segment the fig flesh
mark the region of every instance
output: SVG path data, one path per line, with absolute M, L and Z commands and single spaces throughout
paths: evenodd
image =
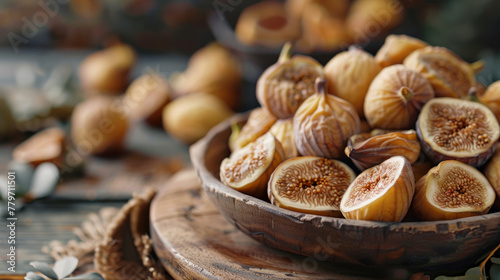
M 305 156 L 303 157 L 296 157 L 285 161 L 276 168 L 269 181 L 268 190 L 268 196 L 272 204 L 276 206 L 298 212 L 340 217 L 342 216 L 339 210 L 339 205 L 342 197 L 349 184 L 355 179 L 355 173 L 345 164 L 339 161 L 318 157 Z
M 231 153 L 230 157 L 224 159 L 220 166 L 220 176 L 221 182 L 232 188 L 244 193 L 260 198 L 265 197 L 267 189 L 268 180 L 275 169 L 284 159 L 284 152 L 282 146 L 270 132 L 268 132 L 246 146 Z
M 495 192 L 486 178 L 483 174 L 473 167 L 464 163 L 454 160 L 442 161 L 438 166 L 429 170 L 429 172 L 416 183 L 416 191 L 412 205 L 412 210 L 415 215 L 422 220 L 447 220 L 479 215 L 487 213 L 493 204 L 495 199 Z
M 349 219 L 393 222 L 400 222 L 406 215 L 410 206 L 415 189 L 414 175 L 410 164 L 403 156 L 395 156 L 378 165 L 363 171 L 351 184 L 346 191 L 340 203 L 340 209 L 345 218 Z
M 453 98 L 437 98 L 428 102 L 422 110 L 417 123 L 417 132 L 424 152 L 428 155 L 430 159 L 436 163 L 446 160 L 454 159 L 476 167 L 483 165 L 492 155 L 495 150 L 500 134 L 500 127 L 493 113 L 485 106 L 479 103 Z

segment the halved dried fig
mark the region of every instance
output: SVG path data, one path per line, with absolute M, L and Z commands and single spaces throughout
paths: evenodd
M 240 42 L 249 45 L 258 45 L 270 47 L 277 47 L 288 41 L 296 40 L 299 37 L 301 32 L 299 22 L 295 20 L 291 20 L 287 14 L 284 3 L 277 1 L 263 1 L 249 6 L 243 10 L 238 19 L 235 29 L 236 36 Z
M 409 129 L 413 127 L 420 111 L 423 105 L 428 101 L 434 97 L 434 92 L 428 81 L 419 73 L 402 65 L 394 65 L 385 68 L 377 75 L 371 84 L 364 101 L 364 112 L 367 120 L 371 127 L 387 129 Z
M 339 161 L 318 157 L 305 156 L 293 158 L 285 161 L 276 168 L 269 181 L 268 188 L 268 196 L 272 204 L 279 207 L 299 212 L 338 217 L 342 216 L 339 210 L 339 205 L 344 192 L 354 179 L 356 175 L 347 165 Z
M 314 86 L 315 81 L 318 77 L 323 78 L 323 69 L 322 65 L 311 57 L 296 55 L 291 58 L 292 49 L 292 45 L 288 43 L 283 46 L 278 62 L 266 69 L 262 75 L 258 78 L 256 91 L 257 99 L 261 106 L 265 108 L 272 114 L 278 118 L 287 118 L 292 117 L 297 109 L 304 100 L 315 93 Z
M 445 160 L 453 159 L 464 162 L 476 167 L 483 165 L 491 156 L 495 150 L 500 134 L 500 127 L 493 113 L 485 106 L 479 103 L 453 98 L 435 98 L 427 103 L 423 108 L 417 122 L 417 132 L 424 152 L 436 163 Z
M 435 166 L 434 163 L 423 154 L 421 154 L 417 161 L 412 164 L 412 168 L 414 173 L 415 181 L 416 182 L 421 178 L 427 174 L 429 170 Z
M 442 161 L 438 166 L 433 168 L 423 177 L 416 183 L 416 190 L 412 205 L 412 212 L 419 218 L 423 220 L 447 220 L 485 214 L 487 213 L 493 204 L 495 197 L 495 193 L 491 185 L 483 174 L 473 167 L 461 162 L 453 160 Z
M 380 134 L 377 129 L 371 133 L 363 133 L 354 135 L 349 138 L 347 144 L 345 151 L 346 154 L 360 170 L 362 170 L 377 165 L 394 156 L 403 156 L 412 164 L 419 158 L 421 149 L 417 134 L 414 130 L 387 132 Z
M 284 159 L 284 152 L 282 146 L 270 132 L 268 132 L 253 142 L 242 148 L 231 153 L 230 157 L 224 159 L 220 166 L 220 176 L 221 182 L 232 188 L 244 193 L 257 197 L 265 197 L 268 181 L 272 173 L 275 169 Z
M 349 219 L 394 222 L 400 222 L 406 215 L 411 204 L 415 188 L 414 176 L 409 162 L 403 156 L 395 156 L 385 161 L 379 165 L 372 167 L 364 171 L 354 180 L 346 191 L 340 205 L 340 209 L 345 218 Z
M 500 143 L 497 147 L 495 154 L 493 155 L 491 159 L 487 164 L 484 170 L 484 173 L 494 189 L 496 193 L 496 195 L 495 208 L 500 210 L 500 147 Z
M 375 56 L 375 60 L 381 68 L 396 64 L 401 64 L 407 56 L 416 50 L 428 46 L 428 44 L 416 38 L 411 37 L 406 35 L 398 35 L 392 34 L 387 36 L 384 43 Z
M 239 149 L 254 141 L 259 137 L 265 134 L 273 126 L 277 119 L 265 109 L 261 107 L 253 109 L 250 113 L 246 123 L 245 123 L 241 129 L 239 128 L 237 124 L 233 124 L 233 130 L 229 140 L 229 146 L 232 152 Z
M 404 65 L 421 73 L 428 79 L 432 86 L 437 97 L 444 97 L 467 98 L 470 88 L 475 85 L 474 71 L 468 63 L 464 61 L 451 51 L 445 48 L 429 46 L 415 51 L 404 60 Z
M 366 94 L 373 80 L 380 71 L 380 68 L 374 59 L 372 55 L 359 48 L 352 47 L 347 51 L 341 52 L 333 57 L 326 65 L 324 69 L 328 92 L 333 94 L 351 103 L 355 108 L 361 118 L 364 114 L 363 107 Z
M 360 126 L 360 119 L 353 106 L 349 102 L 325 92 L 325 82 L 318 78 L 316 85 L 316 93 L 308 98 L 298 109 L 293 118 L 293 124 L 294 136 L 297 148 L 300 154 L 306 156 L 316 156 L 330 158 L 342 158 L 348 137 L 359 132 Z
M 298 152 L 296 146 L 293 134 L 293 122 L 292 117 L 288 119 L 281 119 L 276 122 L 269 130 L 282 145 L 285 153 L 285 159 L 287 159 L 298 156 Z

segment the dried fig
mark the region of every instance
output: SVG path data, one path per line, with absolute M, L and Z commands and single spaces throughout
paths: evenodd
M 493 113 L 485 106 L 479 103 L 453 98 L 435 98 L 427 103 L 423 108 L 417 122 L 417 131 L 423 150 L 430 159 L 436 163 L 445 160 L 452 159 L 464 162 L 476 167 L 483 165 L 489 159 L 493 153 L 500 135 L 500 127 Z
M 245 8 L 238 18 L 235 29 L 235 33 L 238 40 L 244 44 L 251 45 L 259 45 L 269 47 L 277 47 L 282 45 L 288 41 L 292 41 L 298 38 L 301 32 L 299 22 L 288 17 L 284 4 L 278 1 L 264 1 Z
M 384 68 L 395 64 L 399 64 L 403 63 L 404 59 L 414 51 L 428 46 L 428 44 L 416 38 L 411 37 L 406 35 L 396 35 L 392 34 L 387 36 L 384 43 L 375 56 L 375 60 L 381 68 Z
M 487 106 L 495 115 L 498 121 L 500 122 L 500 81 L 496 81 L 487 87 L 486 91 L 482 95 L 478 94 L 479 98 L 479 101 Z
M 364 106 L 364 112 L 367 120 L 371 127 L 387 129 L 409 129 L 413 127 L 423 105 L 435 96 L 432 88 L 428 81 L 419 73 L 402 65 L 394 65 L 385 68 L 375 77 L 366 95 Z
M 132 82 L 125 93 L 123 103 L 128 112 L 129 116 L 132 120 L 144 120 L 153 125 L 160 126 L 162 121 L 162 111 L 164 107 L 171 99 L 171 90 L 166 79 L 160 76 L 156 73 L 148 73 L 141 76 Z
M 484 170 L 484 173 L 494 189 L 496 193 L 496 195 L 495 208 L 500 210 L 500 147 L 500 143 L 497 147 L 497 148 L 495 153 L 487 164 Z
M 395 156 L 383 162 L 379 165 L 370 168 L 362 172 L 351 184 L 346 191 L 340 203 L 340 209 L 345 218 L 349 219 L 392 222 L 399 222 L 405 217 L 411 204 L 415 189 L 415 184 L 413 172 L 410 164 L 403 156 Z
M 429 170 L 435 166 L 432 161 L 422 154 L 421 155 L 417 161 L 412 164 L 412 168 L 414 173 L 415 181 L 416 182 L 421 178 L 427 174 Z
M 287 0 L 285 3 L 285 7 L 288 14 L 294 19 L 299 20 L 302 18 L 305 11 L 309 6 L 316 5 L 320 6 L 326 10 L 329 16 L 337 18 L 341 18 L 345 17 L 349 7 L 349 0 L 337 0 L 333 1 L 329 0 Z
M 317 3 L 312 3 L 306 6 L 303 12 L 301 21 L 303 32 L 301 39 L 297 43 L 297 48 L 301 51 L 310 52 L 314 50 L 325 51 L 330 51 L 338 49 L 343 46 L 347 45 L 351 40 L 345 26 L 344 19 L 332 16 L 327 8 Z M 334 3 L 338 1 L 328 1 Z
M 277 119 L 264 108 L 260 107 L 253 109 L 250 113 L 246 123 L 245 123 L 241 129 L 233 126 L 233 131 L 230 137 L 229 142 L 229 146 L 232 152 L 239 149 L 254 141 L 259 137 L 263 135 L 273 126 Z
M 325 78 L 327 82 L 327 88 L 329 92 L 353 104 L 361 118 L 364 114 L 363 107 L 366 94 L 373 80 L 380 71 L 380 68 L 374 59 L 372 55 L 358 48 L 351 47 L 348 51 L 341 52 L 333 57 L 326 65 L 324 69 Z
M 13 150 L 13 159 L 19 162 L 28 163 L 36 166 L 44 162 L 50 162 L 57 164 L 63 162 L 65 151 L 66 138 L 63 130 L 59 128 L 49 128 L 39 132 L 23 142 Z
M 317 61 L 310 57 L 298 55 L 291 57 L 292 49 L 292 44 L 286 43 L 283 48 L 278 62 L 266 69 L 257 82 L 256 96 L 261 106 L 265 108 L 272 114 L 278 118 L 287 118 L 292 117 L 299 106 L 306 98 L 314 94 L 314 83 L 316 78 L 323 78 L 323 67 Z
M 175 93 L 179 95 L 202 92 L 216 96 L 222 100 L 234 111 L 238 108 L 241 96 L 240 92 L 242 80 L 242 71 L 240 63 L 229 50 L 217 43 L 211 43 L 195 52 L 189 60 L 187 69 L 182 73 L 170 76 L 171 85 Z
M 269 130 L 281 144 L 284 150 L 285 155 L 285 159 L 287 159 L 298 156 L 298 152 L 296 146 L 293 134 L 293 122 L 292 117 L 288 119 L 281 119 L 277 121 Z
M 341 158 L 346 145 L 347 140 L 350 136 L 359 132 L 360 126 L 360 121 L 354 107 L 348 102 L 340 98 L 326 93 L 325 86 L 325 81 L 318 78 L 316 82 L 316 94 L 312 95 L 301 104 L 293 118 L 293 124 L 294 136 L 297 148 L 300 154 L 306 156 L 316 156 L 330 158 Z
M 386 31 L 395 27 L 401 23 L 404 17 L 404 6 L 397 0 L 357 0 L 352 3 L 346 19 L 346 24 L 349 31 L 357 44 L 361 44 L 366 42 Z
M 412 164 L 419 158 L 421 147 L 416 132 L 413 130 L 406 130 L 379 134 L 375 133 L 365 133 L 353 135 L 349 138 L 345 152 L 346 154 L 360 170 L 362 170 L 377 165 L 394 156 L 403 156 Z
M 136 55 L 133 49 L 129 46 L 125 44 L 118 44 L 91 54 L 83 60 L 79 68 L 79 76 L 83 89 L 90 95 L 102 93 L 107 94 L 120 94 L 125 90 L 129 80 L 129 75 L 136 60 Z
M 339 208 L 340 201 L 345 191 L 357 175 L 345 164 L 339 161 L 318 157 L 305 156 L 292 158 L 281 163 L 273 173 L 269 181 L 268 188 L 268 196 L 271 203 L 279 207 L 299 212 L 328 216 L 342 217 Z
M 475 85 L 475 81 L 474 72 L 470 65 L 446 48 L 429 46 L 415 51 L 404 60 L 404 65 L 421 73 L 424 77 L 428 79 L 434 89 L 436 97 L 444 97 L 467 98 L 470 88 Z
M 77 105 L 73 112 L 71 120 L 70 131 L 71 139 L 76 149 L 80 155 L 97 154 L 112 154 L 121 151 L 125 137 L 129 128 L 128 120 L 122 105 L 121 99 L 104 96 L 94 96 Z
M 452 160 L 442 162 L 437 166 L 429 170 L 429 172 L 416 183 L 416 190 L 412 205 L 412 211 L 420 220 L 447 220 L 485 214 L 487 213 L 493 204 L 495 197 L 495 192 L 486 178 L 483 174 L 473 167 L 458 161 Z
M 222 121 L 228 118 L 234 114 L 232 110 L 220 99 L 214 95 L 203 93 L 195 93 L 180 97 L 167 104 L 162 111 L 164 129 L 172 136 L 188 144 L 193 143 L 200 139 L 213 127 Z
M 260 198 L 265 197 L 268 181 L 275 168 L 284 160 L 284 152 L 281 145 L 270 132 L 268 132 L 246 146 L 231 153 L 230 157 L 224 159 L 220 166 L 220 174 L 221 182 L 232 188 L 244 193 Z

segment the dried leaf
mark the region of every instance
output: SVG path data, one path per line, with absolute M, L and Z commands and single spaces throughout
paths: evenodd
M 486 277 L 483 274 L 481 270 L 481 267 L 474 267 L 470 268 L 466 271 L 465 275 L 468 276 L 475 276 L 484 277 L 482 276 Z
M 104 278 L 99 274 L 95 272 L 91 273 L 80 275 L 73 277 L 65 278 L 65 280 L 104 280 Z
M 46 280 L 45 278 L 33 272 L 28 272 L 25 277 L 24 279 L 27 280 Z
M 500 264 L 500 258 L 492 258 L 490 259 L 492 263 L 496 264 Z
M 76 268 L 78 264 L 78 259 L 72 256 L 69 256 L 64 258 L 57 261 L 54 265 L 54 270 L 60 279 L 64 278 L 70 275 Z
M 58 276 L 57 275 L 51 267 L 46 263 L 44 262 L 34 261 L 29 263 L 32 266 L 40 272 L 46 276 L 53 280 L 58 280 Z

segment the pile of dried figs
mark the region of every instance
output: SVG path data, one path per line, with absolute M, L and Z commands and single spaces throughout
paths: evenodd
M 469 64 L 446 48 L 431 46 L 418 39 L 403 35 L 389 35 L 375 57 L 355 46 L 334 56 L 324 67 L 311 57 L 299 55 L 292 56 L 292 45 L 285 44 L 278 62 L 271 66 L 262 74 L 257 83 L 256 96 L 261 106 L 250 112 L 247 122 L 241 126 L 234 124 L 229 142 L 231 154 L 221 162 L 220 179 L 227 186 L 258 198 L 267 199 L 276 206 L 299 212 L 352 219 L 393 222 L 420 220 L 445 220 L 485 214 L 500 208 L 500 152 L 497 148 L 500 132 L 500 81 L 487 87 L 476 81 L 475 76 L 484 66 L 481 62 Z

